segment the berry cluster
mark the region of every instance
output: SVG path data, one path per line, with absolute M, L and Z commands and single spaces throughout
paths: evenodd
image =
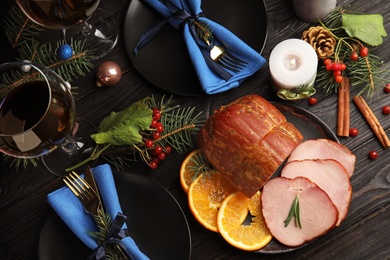
M 338 83 L 341 83 L 343 80 L 342 72 L 346 70 L 347 67 L 346 64 L 339 61 L 332 62 L 332 60 L 328 58 L 324 60 L 324 64 L 326 68 L 327 71 L 333 71 L 334 80 Z
M 151 132 L 150 139 L 145 139 L 144 144 L 148 151 L 151 159 L 147 163 L 151 169 L 156 169 L 161 161 L 165 160 L 166 156 L 172 151 L 172 147 L 168 145 L 162 146 L 155 142 L 160 139 L 162 134 L 164 131 L 164 127 L 161 121 L 161 111 L 157 108 L 153 108 L 153 116 L 152 121 L 150 126 L 152 131 Z

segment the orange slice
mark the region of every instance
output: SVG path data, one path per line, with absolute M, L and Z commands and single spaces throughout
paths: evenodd
M 202 175 L 198 177 L 190 184 L 188 192 L 188 200 L 190 209 L 192 213 L 199 223 L 211 231 L 218 232 L 217 223 L 217 219 L 218 211 L 222 202 L 227 196 L 236 191 L 232 185 L 221 173 L 217 171 L 212 171 L 208 176 Z
M 181 186 L 186 193 L 188 193 L 189 186 L 200 173 L 205 172 L 211 170 L 211 167 L 205 156 L 203 154 L 200 149 L 195 149 L 186 157 L 182 163 L 180 170 L 180 182 Z
M 260 195 L 260 190 L 251 199 L 239 192 L 234 193 L 230 195 L 223 201 L 218 213 L 217 224 L 218 229 L 223 238 L 230 244 L 242 250 L 250 251 L 259 250 L 268 244 L 271 240 L 272 236 L 265 223 L 262 213 Z M 248 213 L 253 217 L 247 224 L 242 222 L 247 219 Z

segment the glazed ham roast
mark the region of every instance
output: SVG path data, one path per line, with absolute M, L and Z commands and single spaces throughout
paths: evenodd
M 332 201 L 326 193 L 314 183 L 304 177 L 297 177 L 293 179 L 282 177 L 278 177 L 270 180 L 264 185 L 261 198 L 262 202 L 264 219 L 271 233 L 277 240 L 286 245 L 292 247 L 297 247 L 324 234 L 336 225 L 338 218 L 338 211 Z M 284 222 L 289 214 L 291 206 L 298 194 L 299 201 L 299 207 L 301 228 L 295 224 L 294 217 L 286 227 Z
M 332 159 L 319 159 L 311 160 L 307 159 L 305 160 L 288 162 L 283 168 L 280 176 L 293 179 L 299 176 L 305 177 L 316 184 L 320 188 L 326 192 L 339 211 L 338 221 L 336 225 L 340 225 L 341 221 L 344 220 L 347 214 L 352 195 L 352 188 L 348 174 L 343 166 L 339 162 Z
M 212 116 L 208 118 L 198 135 L 198 143 L 200 148 L 213 167 L 225 175 L 231 181 L 235 188 L 243 193 L 248 197 L 252 197 L 267 181 L 275 171 L 298 145 L 302 142 L 303 136 L 295 126 L 287 121 L 285 117 L 276 107 L 260 96 L 256 95 L 248 95 L 234 101 L 228 105 L 216 110 Z

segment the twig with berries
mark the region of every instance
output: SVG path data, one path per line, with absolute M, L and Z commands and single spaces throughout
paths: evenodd
M 124 166 L 129 166 L 129 161 L 135 161 L 139 158 L 147 164 L 152 169 L 156 169 L 159 164 L 163 161 L 173 149 L 180 153 L 184 152 L 186 147 L 192 145 L 193 137 L 197 133 L 204 122 L 201 112 L 195 114 L 195 107 L 182 108 L 178 105 L 172 106 L 173 100 L 170 98 L 166 100 L 163 96 L 161 101 L 157 103 L 153 96 L 137 102 L 117 113 L 113 112 L 101 122 L 98 129 L 98 133 L 91 135 L 92 138 L 97 144 L 91 156 L 73 167 L 66 169 L 66 171 L 71 171 L 87 163 L 100 157 L 106 160 L 118 169 L 123 169 Z
M 317 87 L 321 87 L 327 92 L 337 92 L 338 88 L 344 77 L 351 78 L 351 86 L 356 87 L 362 87 L 358 95 L 365 93 L 371 97 L 375 94 L 379 87 L 385 85 L 388 71 L 380 69 L 381 63 L 379 58 L 369 52 L 369 46 L 377 46 L 381 44 L 382 40 L 381 36 L 386 36 L 384 29 L 382 16 L 377 14 L 373 15 L 361 15 L 347 14 L 345 9 L 338 7 L 322 21 L 319 22 L 321 26 L 313 27 L 303 33 L 302 38 L 310 43 L 317 52 L 319 58 L 323 60 L 318 71 L 316 82 Z M 375 34 L 377 38 L 373 37 Z M 368 24 L 372 25 L 367 27 Z

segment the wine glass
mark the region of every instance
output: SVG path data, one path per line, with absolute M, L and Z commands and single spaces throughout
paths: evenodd
M 85 47 L 91 52 L 92 56 L 96 59 L 103 57 L 111 51 L 117 43 L 118 35 L 118 26 L 115 17 L 106 10 L 100 7 L 98 7 L 100 0 L 15 0 L 23 12 L 34 22 L 46 28 L 59 30 L 63 31 L 64 40 L 66 43 L 66 34 L 76 40 L 82 40 Z
M 8 62 L 0 65 L 0 77 L 2 81 L 3 88 L 12 88 L 4 98 L 0 105 L 0 152 L 13 157 L 20 158 L 30 158 L 41 157 L 45 160 L 51 160 L 56 158 L 45 157 L 56 150 L 60 149 L 70 154 L 78 147 L 72 136 L 75 124 L 75 104 L 73 96 L 71 92 L 69 83 L 65 82 L 61 77 L 49 68 L 39 65 L 27 62 Z M 4 79 L 8 79 L 13 84 L 5 84 Z

